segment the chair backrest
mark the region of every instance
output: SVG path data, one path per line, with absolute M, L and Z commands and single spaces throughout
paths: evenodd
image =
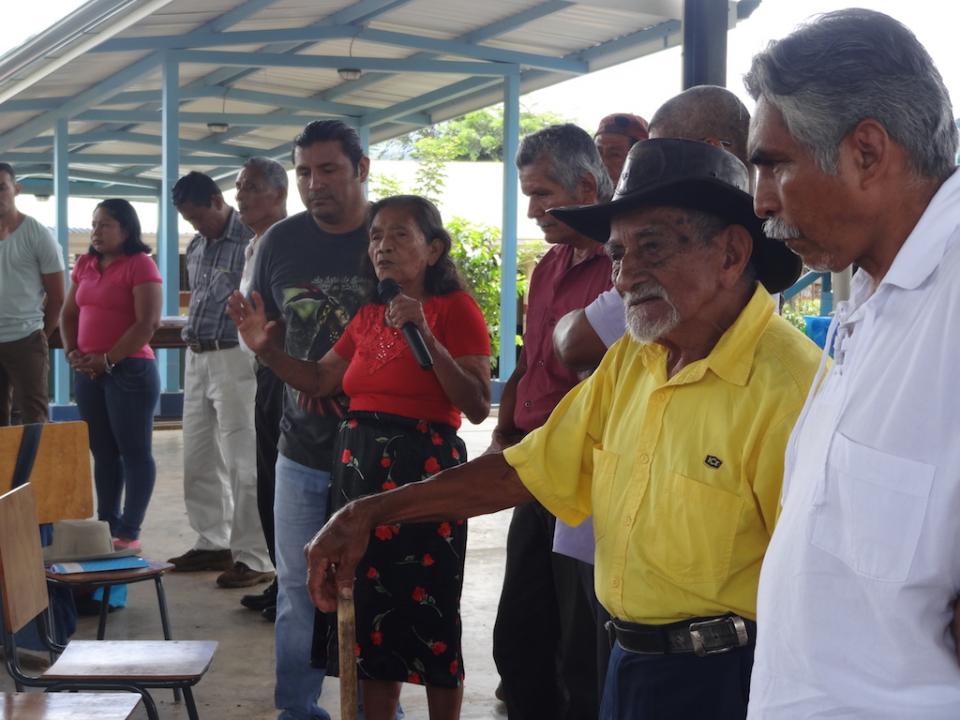
M 39 522 L 48 523 L 66 519 L 81 519 L 90 517 L 93 513 L 93 500 L 89 443 L 86 423 L 80 421 L 49 423 L 44 425 L 36 457 L 29 480 L 35 487 Z M 10 489 L 14 467 L 23 433 L 22 426 L 0 427 L 0 494 Z
M 2 602 L 4 631 L 14 634 L 47 608 L 48 598 L 39 534 L 35 500 L 31 484 L 27 483 L 0 496 L 0 595 Z

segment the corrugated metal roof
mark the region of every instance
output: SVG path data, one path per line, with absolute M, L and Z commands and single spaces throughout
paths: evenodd
M 372 143 L 500 101 L 504 74 L 518 73 L 523 93 L 680 43 L 682 0 L 403 0 L 92 0 L 70 15 L 0 59 L 0 153 L 31 175 L 49 177 L 55 122 L 68 117 L 72 174 L 81 179 L 84 171 L 102 178 L 90 184 L 91 191 L 102 191 L 103 176 L 116 175 L 120 183 L 158 179 L 163 59 L 179 62 L 181 165 L 226 176 L 249 155 L 287 156 L 290 139 L 303 124 L 319 116 L 337 116 L 368 130 Z M 730 24 L 753 11 L 760 0 L 730 1 Z M 347 82 L 338 75 L 338 67 L 365 67 L 361 79 Z M 230 124 L 227 133 L 212 133 L 205 123 L 222 121 Z

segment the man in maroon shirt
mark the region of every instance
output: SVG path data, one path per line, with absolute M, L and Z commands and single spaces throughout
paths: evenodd
M 535 269 L 531 279 L 524 344 L 516 369 L 505 385 L 491 448 L 500 451 L 543 424 L 560 399 L 578 382 L 578 376 L 555 357 L 552 338 L 554 325 L 567 312 L 587 305 L 611 286 L 611 263 L 601 246 L 545 213 L 550 208 L 607 201 L 614 187 L 590 136 L 578 126 L 567 124 L 547 128 L 524 138 L 517 155 L 521 190 L 529 199 L 528 216 L 536 221 L 551 247 Z M 516 508 L 508 534 L 505 577 L 494 634 L 494 657 L 502 679 L 503 696 L 511 720 L 550 718 L 584 720 L 596 717 L 599 704 L 597 685 L 596 627 L 593 607 L 592 567 L 570 556 L 553 553 L 555 519 L 537 502 Z

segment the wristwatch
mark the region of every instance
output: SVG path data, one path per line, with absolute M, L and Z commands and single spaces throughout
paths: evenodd
M 111 374 L 115 367 L 116 367 L 116 363 L 111 362 L 109 358 L 108 353 L 104 353 L 103 357 L 105 366 L 105 373 Z

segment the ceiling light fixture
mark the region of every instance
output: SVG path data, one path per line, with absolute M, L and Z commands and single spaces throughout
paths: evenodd
M 219 134 L 226 133 L 230 128 L 229 122 L 224 121 L 213 121 L 206 124 L 207 128 L 209 132 Z M 221 114 L 225 116 L 226 97 L 229 88 L 225 88 L 222 100 L 222 105 Z
M 340 78 L 345 81 L 354 81 L 360 78 L 362 74 L 362 69 L 353 67 L 346 67 L 342 68 L 338 68 L 337 72 Z M 352 58 L 352 52 L 354 41 L 357 39 L 355 34 L 351 39 L 348 50 L 348 57 Z

